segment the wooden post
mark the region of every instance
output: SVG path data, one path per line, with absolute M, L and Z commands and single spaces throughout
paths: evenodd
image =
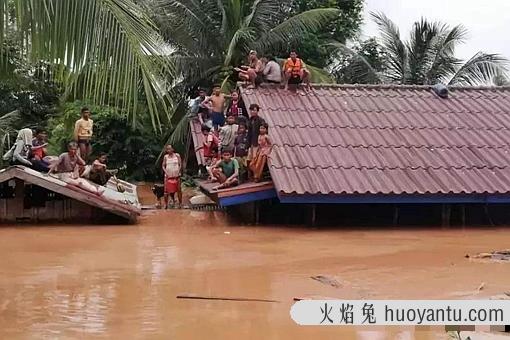
M 260 203 L 261 202 L 257 201 L 255 203 L 255 224 L 258 225 L 259 225 L 260 221 Z
M 442 226 L 444 227 L 448 227 L 450 226 L 451 210 L 451 205 L 449 204 L 443 204 L 442 207 Z
M 316 226 L 316 209 L 317 205 L 316 204 L 312 204 L 311 209 L 311 226 L 314 227 Z
M 400 209 L 398 205 L 395 205 L 394 208 L 393 220 L 393 224 L 394 226 L 398 225 L 399 221 Z
M 460 208 L 461 208 L 461 218 L 462 226 L 466 226 L 466 209 L 465 204 L 462 204 Z
M 18 219 L 23 219 L 24 217 L 24 198 L 25 192 L 24 181 L 17 178 L 15 180 L 15 190 L 14 192 L 15 196 L 13 201 L 14 207 L 14 208 L 12 212 L 14 213 L 13 218 L 14 222 Z

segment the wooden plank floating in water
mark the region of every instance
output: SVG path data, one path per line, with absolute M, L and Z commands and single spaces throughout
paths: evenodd
M 212 297 L 194 295 L 190 295 L 184 294 L 186 295 L 180 295 L 176 296 L 177 299 L 181 299 L 202 300 L 213 300 L 226 301 L 247 302 L 257 302 L 274 303 L 278 303 L 281 301 L 265 299 L 245 298 L 220 297 L 218 297 L 210 296 Z

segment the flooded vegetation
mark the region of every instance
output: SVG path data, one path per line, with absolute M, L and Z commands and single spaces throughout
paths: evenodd
M 239 339 L 335 339 L 342 338 L 365 339 L 429 339 L 446 338 L 446 332 L 439 330 L 420 332 L 391 328 L 369 331 L 350 328 L 305 328 L 295 325 L 288 314 L 295 299 L 324 297 L 346 299 L 479 299 L 506 294 L 509 289 L 510 266 L 502 263 L 472 261 L 464 255 L 484 253 L 489 249 L 506 249 L 510 241 L 508 230 L 495 228 L 465 229 L 347 229 L 312 230 L 300 227 L 272 226 L 259 227 L 238 225 L 228 220 L 223 212 L 171 211 L 146 212 L 138 226 L 28 226 L 22 227 L 6 226 L 0 227 L 0 338 L 51 338 L 102 337 L 106 338 Z M 273 300 L 278 302 L 176 299 L 185 295 L 246 300 Z

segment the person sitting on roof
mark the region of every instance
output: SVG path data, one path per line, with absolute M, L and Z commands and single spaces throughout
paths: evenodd
M 217 190 L 232 187 L 238 185 L 239 181 L 239 165 L 236 159 L 232 158 L 232 149 L 225 149 L 222 154 L 222 160 L 218 161 L 211 169 L 211 176 L 213 180 L 218 182 L 221 184 L 213 188 L 213 190 Z
M 35 128 L 35 137 L 32 141 L 32 146 L 30 152 L 30 161 L 32 164 L 32 168 L 37 171 L 42 172 L 48 172 L 49 170 L 50 163 L 45 160 L 45 157 L 47 157 L 47 133 L 44 129 L 40 128 Z
M 22 165 L 32 167 L 32 163 L 29 159 L 30 155 L 30 151 L 32 146 L 33 133 L 31 129 L 27 128 L 19 130 L 14 146 L 3 156 L 4 161 L 9 161 L 11 165 Z
M 290 57 L 285 61 L 283 69 L 284 69 L 285 89 L 288 89 L 288 83 L 296 84 L 305 83 L 309 89 L 310 87 L 310 74 L 306 67 L 304 63 L 301 59 L 297 57 L 297 54 L 295 50 L 290 52 Z
M 262 179 L 265 168 L 266 168 L 267 160 L 272 148 L 272 143 L 268 135 L 268 124 L 264 122 L 260 126 L 260 132 L 258 138 L 258 147 L 257 152 L 255 156 L 252 160 L 250 164 L 250 170 L 252 171 L 254 180 L 256 182 L 260 182 Z
M 201 129 L 204 140 L 202 147 L 198 148 L 203 150 L 203 154 L 205 161 L 205 165 L 206 167 L 211 165 L 217 160 L 219 141 L 218 137 L 214 133 L 211 128 L 206 125 L 202 125 Z
M 102 151 L 93 163 L 90 171 L 89 176 L 90 181 L 102 186 L 106 185 L 112 176 L 112 175 L 107 169 L 107 154 Z
M 265 82 L 270 83 L 277 84 L 281 84 L 282 78 L 282 70 L 279 63 L 276 60 L 273 56 L 269 56 L 261 59 L 264 65 L 263 73 L 264 79 Z
M 80 177 L 80 167 L 84 167 L 86 163 L 78 154 L 78 145 L 75 141 L 68 144 L 68 152 L 61 154 L 56 162 L 51 165 L 49 170 L 49 174 L 56 174 L 59 179 L 69 184 L 73 185 L 100 196 L 104 193 L 105 189 L 104 187 L 97 187 L 86 180 Z
M 248 57 L 249 67 L 244 65 L 239 68 L 234 68 L 235 71 L 239 72 L 239 78 L 250 83 L 249 88 L 254 88 L 263 81 L 263 66 L 261 60 L 257 56 L 257 51 L 251 50 Z

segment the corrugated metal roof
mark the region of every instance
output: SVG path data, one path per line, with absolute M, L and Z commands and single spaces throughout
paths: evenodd
M 331 86 L 315 86 L 312 92 L 291 93 L 274 86 L 252 90 L 242 88 L 243 99 L 247 105 L 258 103 L 261 107 L 261 116 L 265 118 L 270 127 L 269 133 L 275 145 L 269 160 L 271 174 L 277 191 L 282 194 L 435 194 L 510 193 L 510 88 L 450 88 L 449 99 L 439 98 L 429 86 L 392 86 L 335 85 Z

